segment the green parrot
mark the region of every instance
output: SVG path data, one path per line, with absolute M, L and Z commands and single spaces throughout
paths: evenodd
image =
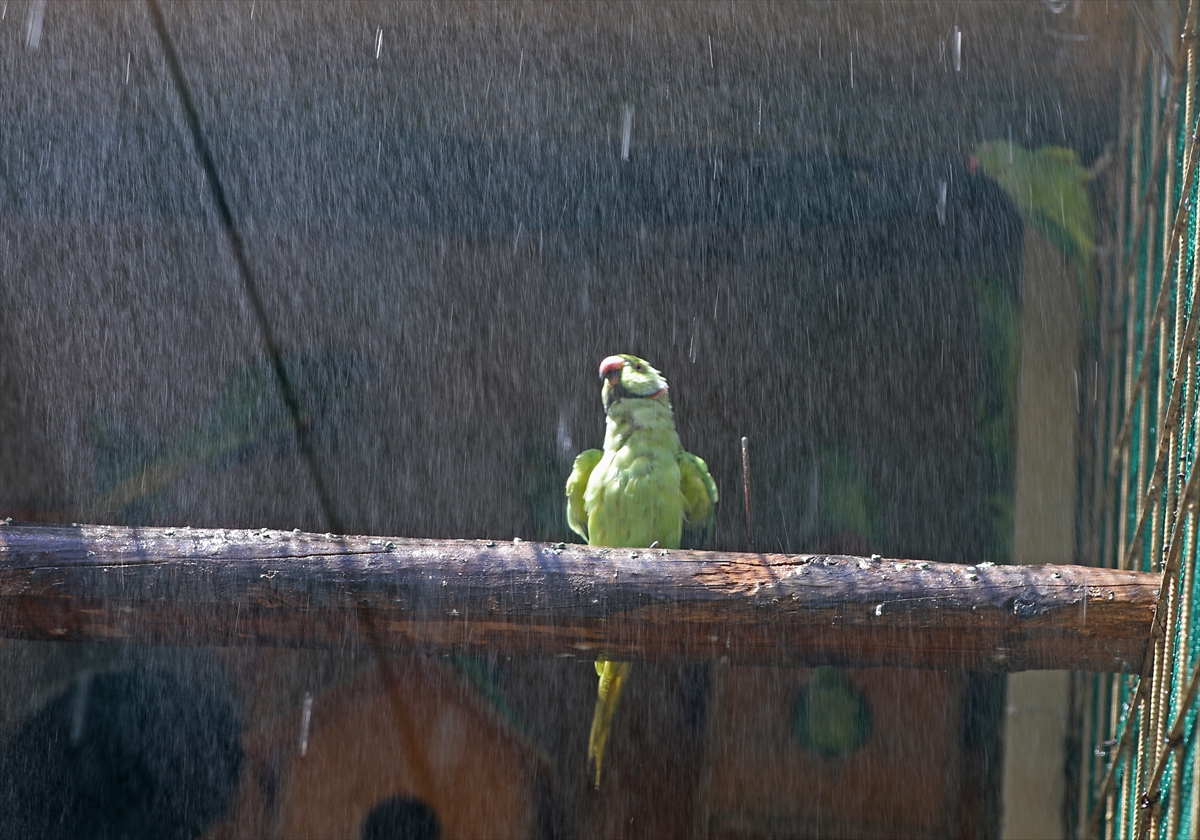
M 126 425 L 104 417 L 92 418 L 89 430 L 97 460 L 97 476 L 102 488 L 90 505 L 92 518 L 116 515 L 126 522 L 140 504 L 161 493 L 197 467 L 225 462 L 267 442 L 283 446 L 294 439 L 296 425 L 282 398 L 274 366 L 269 358 L 259 357 L 244 364 L 227 378 L 205 413 L 162 446 L 151 447 Z M 302 404 L 303 421 L 311 427 L 329 419 L 335 409 L 347 413 L 366 373 L 358 357 L 337 350 L 285 355 L 282 362 Z
M 679 548 L 684 528 L 699 533 L 704 541 L 711 538 L 718 491 L 703 459 L 683 450 L 676 431 L 667 382 L 657 370 L 640 358 L 624 354 L 605 357 L 598 370 L 603 381 L 602 398 L 607 417 L 604 450 L 587 450 L 578 455 L 566 485 L 568 525 L 592 546 Z M 630 671 L 630 663 L 600 659 L 596 663 L 599 684 L 588 749 L 588 761 L 595 766 L 595 787 L 599 788 L 603 756 L 617 702 Z
M 1006 140 L 997 139 L 983 143 L 976 147 L 968 165 L 970 171 L 980 168 L 1008 194 L 1025 225 L 1038 231 L 1075 266 L 1078 275 L 1084 312 L 1089 319 L 1094 311 L 1093 266 L 1095 247 L 1095 220 L 1088 186 L 1089 172 L 1081 164 L 1074 149 L 1057 146 L 1043 146 L 1033 152 Z
M 979 344 L 982 357 L 982 377 L 975 400 L 975 426 L 980 448 L 989 462 L 988 518 L 991 526 L 989 540 L 982 548 L 985 558 L 1005 564 L 1010 560 L 1013 522 L 1013 488 L 1015 465 L 1017 390 L 1020 366 L 1020 304 L 1015 289 L 992 276 L 981 275 L 971 278 L 969 285 L 974 295 L 979 322 Z

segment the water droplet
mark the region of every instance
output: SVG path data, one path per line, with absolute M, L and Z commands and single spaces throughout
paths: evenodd
M 627 103 L 623 106 L 622 119 L 622 133 L 621 160 L 627 162 L 629 158 L 631 139 L 632 122 L 634 111 L 633 106 Z
M 72 710 L 72 722 L 70 736 L 71 745 L 78 745 L 82 737 L 86 720 L 86 710 L 92 674 L 89 670 L 84 670 L 77 676 L 76 688 Z
M 559 415 L 558 424 L 556 432 L 556 443 L 561 453 L 565 456 L 569 455 L 573 448 L 573 442 L 569 431 L 566 411 L 562 410 Z
M 308 740 L 310 726 L 313 701 L 312 695 L 306 691 L 304 698 L 302 717 L 302 722 L 300 742 L 300 755 L 305 756 L 307 752 Z
M 24 43 L 25 48 L 30 52 L 37 51 L 39 47 L 46 4 L 46 0 L 34 0 L 28 7 L 25 24 Z

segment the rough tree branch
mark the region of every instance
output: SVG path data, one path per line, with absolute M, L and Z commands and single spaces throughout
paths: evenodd
M 622 659 L 726 660 L 737 663 L 879 665 L 1009 671 L 1049 668 L 1113 671 L 1136 669 L 1142 662 L 1157 596 L 1158 575 L 1079 566 L 969 566 L 873 558 L 590 548 L 577 545 L 343 537 L 294 532 L 88 526 L 0 526 L 0 638 L 226 646 L 251 644 L 345 649 L 356 645 L 462 654 L 498 651 L 509 654 L 594 656 L 601 652 Z

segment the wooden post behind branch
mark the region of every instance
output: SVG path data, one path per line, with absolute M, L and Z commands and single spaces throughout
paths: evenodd
M 251 644 L 345 649 L 360 646 L 465 654 L 489 651 L 528 655 L 731 661 L 737 663 L 864 666 L 883 665 L 1010 671 L 1044 668 L 1119 671 L 1141 667 L 1157 596 L 1157 575 L 1078 566 L 969 566 L 870 558 L 594 548 L 580 545 L 344 537 L 295 532 L 80 526 L 11 526 L 0 526 L 0 638 L 226 646 Z

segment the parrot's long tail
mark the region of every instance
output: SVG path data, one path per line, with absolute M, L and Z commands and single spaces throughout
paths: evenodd
M 588 746 L 588 757 L 589 765 L 594 763 L 595 773 L 595 787 L 599 790 L 603 757 L 618 699 L 630 672 L 631 663 L 599 660 L 594 664 L 599 678 L 597 697 Z

